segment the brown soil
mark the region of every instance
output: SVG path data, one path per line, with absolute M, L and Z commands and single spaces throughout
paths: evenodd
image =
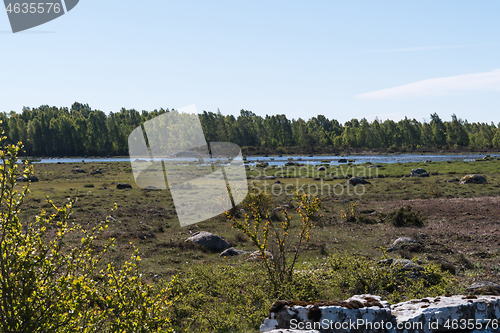
M 500 281 L 500 197 L 479 197 L 477 198 L 450 198 L 405 200 L 389 201 L 373 203 L 379 212 L 387 213 L 405 205 L 411 206 L 415 210 L 421 211 L 426 218 L 423 228 L 402 228 L 388 227 L 385 239 L 388 244 L 403 235 L 411 237 L 421 242 L 424 246 L 423 252 L 431 259 L 445 261 L 453 264 L 460 270 L 464 271 L 474 269 L 474 274 L 460 274 L 462 282 L 468 282 L 482 280 Z

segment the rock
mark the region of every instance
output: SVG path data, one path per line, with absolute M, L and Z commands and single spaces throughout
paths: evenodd
M 422 266 L 411 260 L 407 259 L 396 259 L 392 262 L 391 266 L 394 267 L 399 267 L 404 271 L 420 271 L 424 269 Z
M 475 332 L 479 333 L 498 332 L 498 328 L 495 323 L 495 329 L 491 328 L 491 324 L 500 317 L 500 296 L 463 296 L 463 295 L 432 297 L 407 301 L 390 306 L 388 302 L 383 301 L 379 296 L 367 295 L 356 295 L 345 301 L 321 301 L 311 302 L 289 301 L 276 301 L 271 308 L 269 316 L 264 321 L 260 328 L 261 332 L 300 332 L 343 333 L 347 332 L 356 333 L 404 333 Z M 457 326 L 461 323 L 483 324 L 483 329 L 475 330 L 471 328 L 467 330 L 461 330 Z M 486 322 L 490 322 L 489 329 L 485 328 Z
M 117 189 L 132 189 L 132 186 L 130 184 L 124 183 L 118 183 L 116 186 Z
M 206 231 L 197 232 L 190 237 L 185 240 L 185 242 L 190 242 L 198 244 L 210 250 L 219 252 L 231 247 L 231 246 L 224 238 Z
M 340 159 L 339 158 L 338 163 L 347 163 L 348 162 L 347 159 Z
M 253 179 L 260 180 L 264 180 L 264 179 L 268 180 L 272 180 L 277 178 L 276 177 L 271 175 L 270 176 L 266 176 L 263 175 L 259 176 L 253 177 Z
M 317 168 L 316 171 L 316 172 L 325 171 L 326 171 L 326 167 L 322 166 L 321 166 Z
M 367 167 L 369 168 L 379 168 L 384 166 L 378 164 L 376 165 L 371 165 Z
M 427 160 L 424 162 L 428 163 L 432 163 L 432 160 Z
M 473 284 L 465 290 L 468 292 L 472 294 L 479 295 L 495 295 L 500 296 L 500 285 L 489 281 L 481 281 Z
M 402 272 L 406 273 L 408 277 L 414 280 L 417 280 L 423 277 L 421 273 L 424 269 L 422 266 L 411 260 L 407 259 L 395 259 L 390 266 L 393 270 L 397 270 L 398 272 Z
M 220 257 L 236 256 L 239 255 L 244 254 L 247 252 L 245 251 L 236 249 L 233 247 L 231 247 L 227 249 L 220 253 Z
M 285 163 L 285 166 L 291 166 L 296 165 L 296 163 L 292 161 L 288 161 L 290 162 Z
M 102 171 L 99 169 L 96 170 L 91 172 L 92 175 L 98 174 L 102 174 Z
M 412 239 L 408 237 L 400 237 L 394 241 L 390 248 L 385 251 L 387 252 L 391 252 L 396 250 L 400 247 L 399 246 L 405 243 L 418 243 L 417 241 Z
M 384 259 L 377 262 L 377 264 L 384 266 L 387 266 L 392 264 L 394 260 L 393 258 L 386 258 L 388 259 Z
M 487 181 L 485 177 L 477 174 L 473 174 L 471 175 L 467 175 L 463 177 L 460 181 L 460 184 L 487 184 Z
M 419 177 L 429 177 L 429 173 L 425 170 L 421 168 L 416 168 L 418 169 L 412 169 L 411 172 L 411 176 L 414 177 L 414 176 Z
M 106 216 L 106 221 L 118 222 L 118 220 L 112 216 L 108 216 L 107 218 Z
M 355 329 L 349 329 L 349 323 L 360 323 L 361 320 L 372 325 L 380 325 L 384 322 L 395 322 L 391 312 L 389 303 L 382 300 L 379 296 L 369 295 L 356 295 L 342 302 L 336 301 L 300 302 L 288 301 L 276 301 L 271 308 L 269 317 L 265 319 L 263 324 L 260 328 L 261 332 L 280 332 L 280 329 L 284 330 L 289 329 L 303 329 L 300 332 L 315 330 L 323 333 L 338 332 L 368 332 L 372 333 L 384 331 L 368 329 L 364 324 L 354 325 Z M 347 323 L 347 329 L 341 327 L 342 323 Z
M 282 208 L 287 209 L 289 208 L 289 205 L 282 205 L 277 207 L 276 207 L 272 210 L 275 211 L 280 211 Z
M 458 182 L 461 181 L 457 178 L 453 178 L 455 179 L 450 179 L 445 181 L 445 182 L 450 183 L 454 182 Z
M 270 252 L 266 251 L 265 252 L 266 257 L 263 257 L 260 252 L 261 251 L 253 251 L 246 260 L 247 261 L 255 261 L 267 259 L 273 259 L 273 255 Z
M 36 176 L 32 175 L 29 177 L 21 176 L 16 178 L 16 181 L 21 182 L 39 182 L 39 180 Z
M 371 184 L 371 183 L 359 177 L 353 177 L 349 179 L 349 185 L 351 185 L 355 186 L 361 184 Z
M 84 170 L 80 168 L 76 168 L 71 171 L 74 173 L 86 173 L 85 170 Z
M 276 180 L 274 184 L 283 184 L 278 180 Z
M 499 318 L 500 314 L 500 298 L 495 296 L 470 296 L 457 295 L 448 297 L 444 296 L 433 298 L 432 297 L 419 300 L 413 300 L 397 304 L 391 306 L 391 313 L 399 324 L 404 323 L 411 328 L 412 323 L 422 323 L 422 329 L 418 330 L 414 328 L 406 330 L 404 332 L 410 333 L 422 332 L 426 333 L 437 332 L 494 332 L 498 330 L 460 330 L 456 327 L 450 326 L 454 323 L 458 324 L 462 322 L 478 322 L 475 320 Z M 403 332 L 402 330 L 394 330 L 394 332 Z M 432 328 L 428 323 L 433 323 Z M 487 325 L 485 320 L 483 326 Z M 448 323 L 449 327 L 444 326 Z

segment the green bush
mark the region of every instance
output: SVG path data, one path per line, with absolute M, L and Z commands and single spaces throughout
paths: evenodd
M 310 240 L 310 232 L 314 225 L 314 215 L 319 209 L 321 205 L 319 198 L 310 195 L 302 192 L 296 192 L 296 210 L 301 219 L 301 224 L 294 235 L 292 225 L 293 215 L 289 214 L 285 206 L 279 206 L 283 217 L 280 219 L 272 219 L 269 212 L 267 212 L 264 219 L 261 212 L 262 208 L 253 204 L 248 205 L 253 214 L 246 213 L 242 222 L 229 212 L 226 213 L 227 217 L 233 221 L 232 227 L 239 229 L 249 238 L 260 254 L 264 266 L 269 280 L 273 286 L 273 293 L 278 295 L 284 284 L 293 282 L 294 268 L 305 244 Z
M 420 272 L 420 278 L 416 279 L 410 276 L 410 272 L 407 272 L 378 264 L 373 260 L 361 256 L 344 253 L 334 253 L 329 258 L 326 265 L 321 272 L 323 278 L 329 286 L 331 293 L 328 298 L 345 298 L 352 295 L 365 293 L 378 294 L 390 302 L 395 303 L 405 300 L 417 298 L 438 296 L 447 293 L 451 287 L 452 276 L 447 272 L 442 272 L 437 265 L 424 265 L 424 270 Z
M 418 227 L 422 227 L 424 219 L 420 212 L 412 211 L 412 206 L 405 206 L 400 208 L 400 209 L 389 214 L 388 219 L 392 224 L 393 226 L 398 227 L 409 227 L 413 226 Z
M 299 276 L 293 282 L 283 284 L 282 292 L 278 297 L 274 297 L 272 292 L 273 288 L 266 276 L 266 272 L 262 270 L 259 263 L 245 263 L 235 267 L 217 264 L 213 265 L 195 266 L 181 273 L 172 285 L 170 291 L 170 298 L 176 300 L 170 309 L 170 315 L 175 330 L 185 332 L 247 332 L 258 329 L 267 315 L 270 307 L 276 299 L 309 300 L 311 301 L 320 297 L 320 285 L 309 276 Z
M 33 174 L 32 167 L 27 164 L 23 166 L 16 163 L 21 144 L 5 146 L 3 136 L 0 140 L 0 227 L 0 332 L 171 332 L 170 323 L 166 312 L 171 303 L 167 296 L 168 287 L 153 291 L 152 287 L 146 284 L 138 271 L 139 257 L 136 251 L 129 262 L 118 268 L 111 264 L 102 270 L 101 258 L 113 241 L 109 241 L 102 251 L 96 251 L 96 239 L 107 226 L 102 224 L 88 231 L 77 224 L 69 222 L 73 201 L 68 202 L 64 207 L 58 207 L 49 200 L 53 213 L 43 211 L 24 226 L 18 218 L 24 201 L 29 192 L 28 185 L 18 192 L 16 178 L 22 175 L 28 177 Z M 77 237 L 82 240 L 78 246 L 70 247 L 65 244 L 68 237 Z

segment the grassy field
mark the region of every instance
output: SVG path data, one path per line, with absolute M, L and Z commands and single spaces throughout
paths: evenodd
M 247 177 L 251 189 L 269 193 L 269 207 L 287 204 L 294 212 L 293 191 L 300 189 L 321 196 L 322 206 L 316 217 L 310 240 L 299 262 L 298 270 L 319 270 L 329 259 L 345 252 L 373 261 L 386 256 L 419 260 L 423 263 L 433 263 L 453 274 L 453 283 L 450 290 L 460 292 L 472 282 L 484 279 L 498 281 L 500 272 L 500 197 L 500 160 L 485 160 L 472 162 L 395 163 L 374 167 L 370 164 L 333 166 L 325 165 L 326 171 L 316 171 L 319 166 L 298 166 L 294 168 L 267 167 L 247 167 Z M 73 215 L 76 222 L 90 228 L 111 215 L 107 222 L 109 226 L 102 238 L 102 245 L 108 238 L 116 238 L 115 244 L 108 253 L 106 260 L 122 263 L 130 257 L 134 246 L 138 248 L 142 257 L 141 270 L 152 281 L 166 281 L 173 275 L 191 272 L 195 268 L 204 267 L 215 272 L 223 267 L 239 268 L 243 271 L 253 271 L 258 263 L 245 262 L 246 256 L 225 258 L 183 241 L 193 233 L 204 230 L 223 236 L 237 249 L 254 250 L 250 240 L 238 230 L 232 228 L 225 216 L 218 216 L 204 222 L 184 228 L 179 226 L 171 195 L 168 190 L 141 189 L 135 186 L 130 163 L 114 163 L 42 164 L 34 164 L 35 174 L 40 181 L 30 184 L 31 193 L 21 214 L 22 219 L 30 219 L 42 209 L 48 209 L 47 196 L 57 205 L 67 202 L 68 198 L 77 198 Z M 409 226 L 397 227 L 386 216 L 404 206 L 410 206 L 425 218 L 422 227 Z M 418 249 L 406 249 L 389 253 L 383 253 L 397 237 L 413 237 L 424 245 Z M 486 177 L 488 184 L 463 184 L 445 181 L 472 173 L 480 174 Z M 358 201 L 357 213 L 364 218 L 349 222 L 340 215 L 345 210 Z M 362 290 L 340 288 L 319 296 L 341 298 Z M 353 175 L 365 177 L 371 184 L 354 187 L 347 184 L 347 179 Z M 418 167 L 426 169 L 432 175 L 427 178 L 409 177 L 411 169 Z M 118 190 L 116 183 L 131 183 L 132 189 Z M 299 228 L 299 220 L 296 216 L 291 228 Z M 74 168 L 82 168 L 86 173 L 74 173 Z M 98 168 L 103 174 L 91 174 Z M 76 244 L 79 239 L 68 239 Z M 111 211 L 116 202 L 118 209 Z M 264 302 L 262 308 L 270 305 Z

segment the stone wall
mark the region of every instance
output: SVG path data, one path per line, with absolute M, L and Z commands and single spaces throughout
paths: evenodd
M 276 333 L 280 332 L 339 333 L 347 332 L 358 333 L 417 333 L 460 332 L 500 332 L 500 296 L 477 296 L 449 295 L 433 298 L 418 299 L 392 305 L 377 296 L 371 295 L 356 295 L 343 302 L 318 302 L 314 303 L 281 301 L 277 301 L 270 310 L 270 314 L 261 327 L 261 332 Z

